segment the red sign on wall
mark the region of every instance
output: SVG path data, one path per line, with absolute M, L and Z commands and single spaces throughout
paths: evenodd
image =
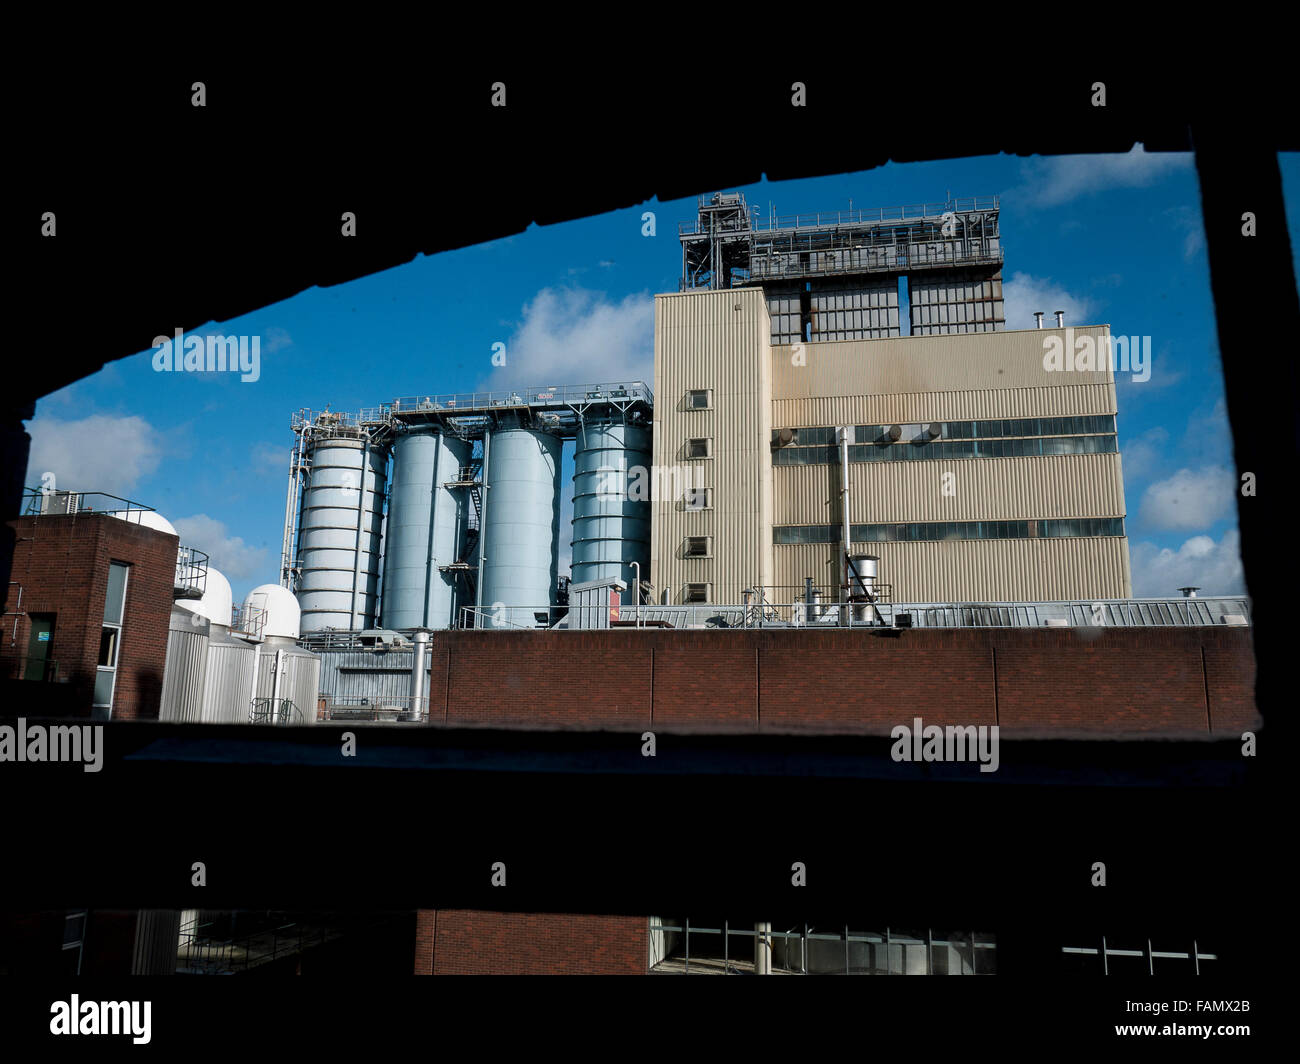
M 617 590 L 610 589 L 610 621 L 613 622 L 619 619 L 620 596 Z

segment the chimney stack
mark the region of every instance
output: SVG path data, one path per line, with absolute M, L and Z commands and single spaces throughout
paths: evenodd
M 1064 323 L 1063 319 L 1064 317 L 1064 311 L 1060 310 L 1054 312 L 1056 316 L 1057 322 L 1057 327 L 1063 327 Z
M 1038 311 L 1040 312 L 1034 312 L 1034 316 L 1036 320 L 1036 328 L 1041 329 L 1043 328 L 1043 320 L 1044 312 Z
M 1201 588 L 1194 586 L 1189 586 L 1187 587 L 1182 587 L 1178 589 L 1182 593 L 1184 598 L 1197 597 L 1196 592 Z

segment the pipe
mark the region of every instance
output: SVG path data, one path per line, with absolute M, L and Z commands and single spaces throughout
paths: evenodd
M 841 622 L 849 620 L 847 604 L 850 592 L 849 581 L 849 555 L 851 548 L 851 532 L 849 514 L 848 457 L 848 442 L 850 429 L 846 427 L 837 427 L 837 436 L 840 447 L 841 481 L 841 518 L 842 548 L 840 566 L 842 588 L 841 599 L 843 604 Z
M 271 723 L 276 725 L 279 721 L 281 681 L 282 671 L 281 673 L 284 651 L 281 647 L 275 651 L 274 664 L 274 672 L 272 688 Z
M 754 968 L 756 975 L 771 975 L 771 923 L 755 923 Z
M 1063 321 L 1064 315 L 1064 311 L 1060 310 L 1054 312 L 1057 320 L 1057 327 L 1063 327 L 1064 323 Z
M 418 721 L 423 719 L 425 694 L 424 681 L 425 670 L 424 666 L 429 633 L 422 630 L 418 630 L 413 633 L 413 654 L 412 663 L 410 708 L 413 720 Z
M 357 621 L 357 597 L 361 559 L 361 536 L 365 510 L 366 494 L 366 476 L 370 446 L 370 441 L 367 435 L 362 452 L 358 506 L 358 515 L 356 529 L 354 552 L 354 567 L 349 628 L 353 631 L 358 630 Z
M 1034 313 L 1037 329 L 1043 329 L 1043 320 L 1044 312 L 1040 311 Z
M 476 585 L 476 610 L 475 627 L 483 627 L 482 608 L 482 597 L 485 555 L 485 536 L 487 524 L 490 464 L 490 447 L 491 431 L 485 428 L 483 440 L 483 459 L 480 477 L 482 484 L 481 504 L 479 516 L 478 567 Z
M 640 602 L 640 585 L 641 581 L 640 574 L 640 567 L 638 562 L 633 561 L 629 564 L 635 569 L 636 575 L 636 584 L 635 597 L 634 601 L 636 610 L 635 617 L 635 626 L 640 628 L 640 612 L 639 608 Z

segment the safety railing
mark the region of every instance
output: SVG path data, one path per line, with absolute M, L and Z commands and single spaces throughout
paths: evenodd
M 367 408 L 362 415 L 363 419 L 377 420 L 385 413 L 396 414 L 425 411 L 439 411 L 450 413 L 516 406 L 550 406 L 587 403 L 606 400 L 619 401 L 643 400 L 648 403 L 654 401 L 650 386 L 642 381 L 583 385 L 537 386 L 507 390 L 400 397 L 380 408 Z
M 231 620 L 231 631 L 255 639 L 262 639 L 266 620 L 266 608 L 247 604 L 240 604 L 232 607 Z
M 270 697 L 260 697 L 252 700 L 250 711 L 249 722 L 257 724 L 300 725 L 308 723 L 303 711 L 291 700 L 286 698 L 277 700 Z
M 979 975 L 996 973 L 996 935 L 973 931 L 903 931 L 886 927 L 883 931 L 853 932 L 848 924 L 833 929 L 806 924 L 782 931 L 763 925 L 732 926 L 724 920 L 721 927 L 703 927 L 684 920 L 681 925 L 650 921 L 650 971 L 661 974 L 699 974 L 774 974 Z M 741 953 L 732 953 L 736 938 L 740 940 Z
M 749 215 L 754 233 L 801 228 L 826 228 L 836 226 L 868 225 L 889 222 L 905 222 L 940 218 L 946 213 L 963 213 L 999 210 L 999 196 L 955 198 L 946 202 L 870 209 L 850 209 L 776 216 L 749 207 Z M 679 223 L 678 231 L 681 236 L 707 235 L 712 231 L 707 227 L 703 227 L 698 220 Z M 708 205 L 702 199 L 699 204 L 717 209 L 717 205 Z M 741 204 L 731 205 L 738 209 Z
M 411 696 L 371 696 L 326 694 L 321 697 L 324 703 L 323 720 L 380 722 L 384 721 L 421 723 L 428 720 L 427 704 L 421 705 L 416 713 L 411 712 Z
M 206 589 L 206 582 L 210 559 L 206 553 L 187 546 L 181 546 L 178 551 L 175 566 L 174 589 L 174 598 L 201 598 Z

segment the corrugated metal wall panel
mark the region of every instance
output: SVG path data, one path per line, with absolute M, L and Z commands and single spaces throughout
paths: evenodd
M 1132 596 L 1127 538 L 1076 538 L 1072 539 L 972 540 L 941 542 L 876 542 L 854 545 L 855 551 L 879 556 L 879 582 L 891 585 L 895 601 L 960 602 L 985 601 L 1127 598 Z M 776 585 L 799 585 L 807 575 L 820 585 L 837 583 L 838 544 L 782 545 L 776 547 Z
M 194 626 L 183 620 L 173 624 L 169 631 L 159 717 L 161 721 L 182 723 L 199 721 L 202 717 L 204 681 L 208 643 L 208 625 Z
M 1125 516 L 1123 487 L 1118 454 L 1083 454 L 1054 456 L 936 461 L 850 463 L 851 520 L 853 524 Z M 833 524 L 838 520 L 839 466 L 830 464 L 818 466 L 774 466 L 774 524 L 779 525 Z M 952 495 L 943 495 L 944 473 L 952 473 Z
M 687 513 L 682 500 L 661 498 L 653 504 L 651 570 L 656 589 L 671 588 L 673 602 L 681 602 L 684 582 L 712 582 L 715 601 L 738 601 L 742 590 L 771 578 L 771 476 L 770 463 L 771 395 L 770 318 L 762 289 L 737 289 L 656 296 L 654 465 L 661 470 L 671 465 L 687 437 L 712 437 L 713 459 L 702 464 L 706 486 L 713 490 L 713 510 Z M 681 558 L 685 536 L 714 536 L 714 556 L 710 559 Z M 685 404 L 689 389 L 713 388 L 713 408 L 706 411 L 687 411 Z
M 257 650 L 252 644 L 213 641 L 209 647 L 204 684 L 203 722 L 208 723 L 248 723 L 251 706 L 251 697 Z
M 776 399 L 772 404 L 772 422 L 775 427 L 834 426 L 842 424 L 921 423 L 932 421 L 1018 417 L 1037 417 L 1116 413 L 1114 384 L 1059 384 L 1015 389 L 994 388 L 973 390 L 849 395 L 802 399 Z M 783 351 L 788 362 L 790 348 L 774 349 L 776 359 Z
M 1110 369 L 1083 371 L 1050 371 L 1043 369 L 1044 340 L 1052 336 L 1064 343 L 1067 330 L 1076 338 L 1088 335 L 1094 340 L 1109 335 L 1109 325 L 1099 325 L 1063 330 L 1054 328 L 953 335 L 918 336 L 879 340 L 826 342 L 809 349 L 806 365 L 793 365 L 788 348 L 773 349 L 773 399 L 786 399 L 913 392 L 955 391 L 1114 383 Z

